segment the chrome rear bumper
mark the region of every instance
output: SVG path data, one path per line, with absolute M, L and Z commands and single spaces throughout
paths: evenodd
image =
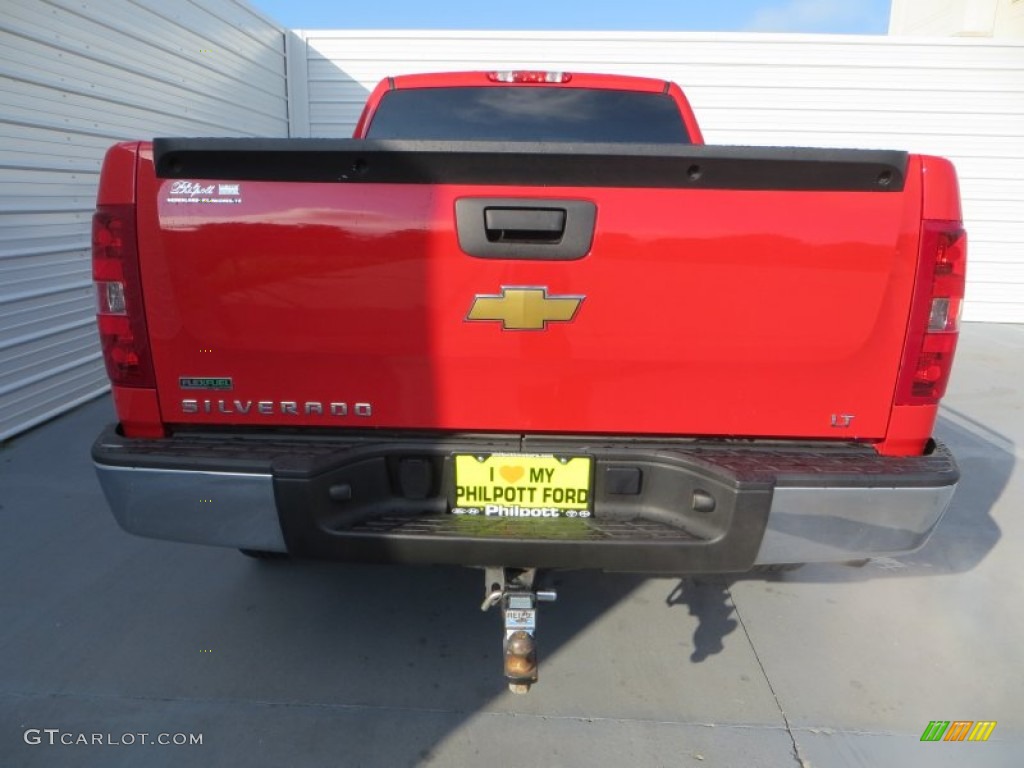
M 117 521 L 125 531 L 144 537 L 192 543 L 278 552 L 286 551 L 274 497 L 272 475 L 122 467 L 96 464 L 100 484 Z

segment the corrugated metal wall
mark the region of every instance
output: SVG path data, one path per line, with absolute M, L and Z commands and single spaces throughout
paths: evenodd
M 972 247 L 966 320 L 1024 322 L 1024 130 L 1024 42 L 984 40 L 674 33 L 556 33 L 319 31 L 302 33 L 307 45 L 309 131 L 312 136 L 344 136 L 350 134 L 368 90 L 381 78 L 393 74 L 473 68 L 526 68 L 608 72 L 663 77 L 679 82 L 689 94 L 709 142 L 731 144 L 832 146 L 905 149 L 951 157 L 958 168 Z
M 288 135 L 283 29 L 234 0 L 200 0 L 168 3 L 157 0 L 5 0 L 0 11 L 0 440 L 106 390 L 107 384 L 96 338 L 89 258 L 91 216 L 102 154 L 113 142 L 164 135 Z

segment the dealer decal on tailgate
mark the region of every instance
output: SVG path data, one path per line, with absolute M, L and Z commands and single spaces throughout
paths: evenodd
M 591 457 L 557 457 L 552 455 L 496 454 L 485 455 L 455 455 L 455 492 L 452 510 L 453 514 L 498 517 L 554 518 L 563 517 L 589 517 L 592 492 Z

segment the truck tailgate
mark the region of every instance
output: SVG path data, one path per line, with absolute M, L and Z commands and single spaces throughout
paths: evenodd
M 886 434 L 913 291 L 921 208 L 920 166 L 912 155 L 898 184 L 830 186 L 828 166 L 796 183 L 763 179 L 758 183 L 700 182 L 709 162 L 692 163 L 677 185 L 640 179 L 609 185 L 606 173 L 570 174 L 571 184 L 473 183 L 411 172 L 408 179 L 270 180 L 271 171 L 216 176 L 157 178 L 150 149 L 142 151 L 139 172 L 139 245 L 143 292 L 163 419 L 172 424 L 363 427 L 471 431 L 880 439 Z M 480 257 L 465 253 L 456 222 L 456 201 L 520 198 L 526 208 L 562 210 L 566 201 L 592 203 L 596 210 L 592 241 L 581 258 Z

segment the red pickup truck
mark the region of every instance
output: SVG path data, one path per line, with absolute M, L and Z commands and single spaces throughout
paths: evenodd
M 161 139 L 117 144 L 105 156 L 94 223 L 94 272 L 99 298 L 98 323 L 119 421 L 100 435 L 92 451 L 104 491 L 121 527 L 144 536 L 338 560 L 459 564 L 487 568 L 486 601 L 505 610 L 507 658 L 531 659 L 536 568 L 585 568 L 666 574 L 748 570 L 755 565 L 837 561 L 908 552 L 922 545 L 948 505 L 959 476 L 953 456 L 930 436 L 952 364 L 964 287 L 966 247 L 954 167 L 944 159 L 895 151 L 707 146 L 680 87 L 654 79 L 546 72 L 475 72 L 388 78 L 373 91 L 352 139 Z M 534 665 L 505 668 L 517 685 L 535 680 Z

